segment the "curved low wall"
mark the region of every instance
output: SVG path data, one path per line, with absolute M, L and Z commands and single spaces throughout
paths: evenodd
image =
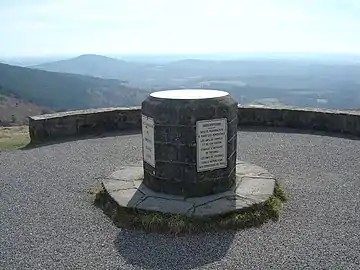
M 136 130 L 141 128 L 141 107 L 132 107 L 130 108 L 110 108 L 83 110 L 55 113 L 29 117 L 29 130 L 31 143 L 40 143 L 65 138 L 83 136 L 87 134 L 99 134 L 107 132 L 127 130 Z M 284 127 L 311 130 L 319 130 L 323 131 L 345 133 L 360 137 L 360 112 L 312 109 L 284 107 L 246 106 L 238 106 L 238 126 L 261 126 Z
M 31 140 L 31 143 L 41 143 L 66 138 L 83 136 L 89 134 L 99 134 L 107 132 L 126 130 L 140 129 L 141 125 L 141 111 L 140 107 L 133 107 L 129 108 L 108 108 L 70 111 L 29 117 L 29 132 Z

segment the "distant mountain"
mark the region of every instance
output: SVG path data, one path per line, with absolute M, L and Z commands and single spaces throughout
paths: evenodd
M 123 84 L 121 81 L 113 79 L 103 79 L 87 76 L 51 72 L 9 65 L 0 63 L 0 94 L 20 99 L 45 107 L 56 110 L 63 110 L 89 108 L 93 108 L 115 106 L 128 106 L 139 105 L 144 98 L 148 95 L 148 92 L 135 88 L 131 88 Z
M 286 60 L 309 60 L 314 62 L 323 63 L 341 64 L 348 63 L 348 64 L 355 63 L 360 63 L 360 54 L 346 53 L 326 53 L 292 52 L 248 52 L 244 53 L 236 52 L 232 52 L 228 53 L 194 53 L 172 54 L 115 54 L 107 55 L 114 58 L 132 62 L 158 63 L 168 63 L 178 61 L 185 59 L 211 60 L 222 61 L 237 60 L 235 61 L 248 60 Z
M 72 56 L 66 55 L 59 55 L 57 56 L 28 56 L 20 57 L 22 56 L 14 57 L 1 57 L 0 59 L 0 63 L 4 63 L 6 64 L 18 66 L 25 67 L 43 64 L 44 63 L 56 61 L 64 59 L 71 57 Z
M 74 58 L 41 64 L 29 67 L 54 72 L 68 73 L 91 76 L 95 77 L 111 79 L 119 79 L 128 77 L 133 75 L 139 67 L 143 67 L 143 64 L 136 63 L 132 63 L 108 57 L 99 55 L 91 54 L 86 54 Z

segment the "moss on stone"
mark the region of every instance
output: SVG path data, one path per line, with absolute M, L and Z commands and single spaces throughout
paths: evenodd
M 241 212 L 234 212 L 216 216 L 200 218 L 181 215 L 136 210 L 132 208 L 127 208 L 121 207 L 112 199 L 104 188 L 99 189 L 95 197 L 95 205 L 102 209 L 107 216 L 109 216 L 116 226 L 129 229 L 139 229 L 148 232 L 159 232 L 168 233 L 176 235 L 187 233 L 198 233 L 212 231 L 234 230 L 243 229 L 251 227 L 257 227 L 269 221 L 277 221 L 283 207 L 283 203 L 287 200 L 287 196 L 279 183 L 275 184 L 274 195 L 269 198 L 265 203 L 252 206 Z

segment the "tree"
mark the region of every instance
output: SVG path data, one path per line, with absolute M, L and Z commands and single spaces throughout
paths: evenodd
M 11 123 L 16 123 L 17 119 L 15 115 L 12 115 L 11 118 Z

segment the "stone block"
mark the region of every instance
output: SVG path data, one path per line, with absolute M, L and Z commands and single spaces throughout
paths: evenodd
M 107 191 L 110 192 L 116 191 L 119 190 L 125 190 L 135 188 L 137 188 L 135 184 L 131 179 L 130 181 L 124 180 L 116 180 L 112 179 L 108 178 L 110 179 L 105 179 L 102 181 L 104 186 L 106 186 Z
M 185 214 L 189 212 L 193 207 L 193 204 L 192 204 L 188 202 L 175 200 L 170 199 L 172 200 L 167 199 L 164 195 L 164 197 L 147 197 L 139 203 L 136 207 L 136 209 L 139 209 L 149 211 L 153 211 L 165 213 L 180 214 Z
M 240 198 L 237 198 L 233 196 L 234 197 L 224 197 L 220 199 L 213 201 L 211 201 L 205 204 L 201 205 L 195 207 L 193 212 L 192 215 L 196 217 L 204 217 L 209 216 L 220 215 L 225 213 L 237 211 L 240 209 L 244 209 L 250 206 L 251 204 Z
M 124 207 L 131 208 L 135 208 L 141 201 L 145 199 L 145 196 L 136 188 L 133 188 L 129 189 L 120 190 L 112 191 L 108 191 L 109 195 L 116 201 L 119 206 Z
M 237 195 L 246 196 L 251 195 L 251 196 L 255 195 L 256 196 L 265 196 L 270 197 L 273 193 L 274 192 L 275 180 L 274 178 L 257 178 L 245 176 L 242 176 L 239 184 L 236 190 Z

